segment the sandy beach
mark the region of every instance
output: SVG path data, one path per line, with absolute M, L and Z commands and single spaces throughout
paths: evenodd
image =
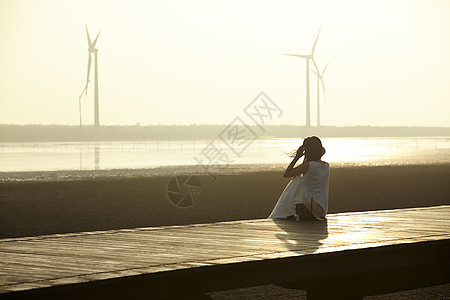
M 267 218 L 289 180 L 282 177 L 283 168 L 278 170 L 224 174 L 216 174 L 216 182 L 208 175 L 197 175 L 202 185 L 202 195 L 200 200 L 194 207 L 179 209 L 169 202 L 167 195 L 167 186 L 173 175 L 124 177 L 99 177 L 71 180 L 23 181 L 0 181 L 0 238 L 86 231 L 212 222 L 244 219 Z M 439 165 L 421 166 L 386 166 L 370 167 L 332 168 L 330 175 L 329 213 L 340 212 L 401 208 L 450 204 L 450 165 Z M 302 291 L 293 291 L 271 286 L 212 293 L 213 299 L 240 298 L 301 298 L 306 296 Z M 432 291 L 422 289 L 402 297 L 409 299 L 415 295 L 434 295 L 443 299 L 450 296 L 449 285 L 431 288 Z
M 259 218 L 267 218 L 289 180 L 282 177 L 283 169 L 266 171 L 223 174 L 216 174 L 216 182 L 208 175 L 197 175 L 202 185 L 202 195 L 197 205 L 190 208 L 181 209 L 172 205 L 167 196 L 167 186 L 173 175 L 125 177 L 98 177 L 73 180 L 0 182 L 0 237 L 14 237 L 73 232 L 154 226 L 211 222 Z M 329 213 L 427 206 L 450 204 L 450 165 L 434 165 L 432 166 L 416 166 L 332 168 L 330 172 Z

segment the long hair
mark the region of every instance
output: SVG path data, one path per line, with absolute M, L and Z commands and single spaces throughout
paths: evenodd
M 313 161 L 320 160 L 321 158 L 325 153 L 325 148 L 323 148 L 321 141 L 317 136 L 313 136 L 306 138 L 303 143 L 303 144 L 305 148 L 305 153 L 304 162 L 309 161 Z
M 316 136 L 312 136 L 304 139 L 303 144 L 305 152 L 304 154 L 304 158 L 303 162 L 320 160 L 321 158 L 325 153 L 325 149 L 322 145 L 321 140 Z M 296 157 L 295 156 L 298 150 L 295 150 L 290 153 L 291 158 L 292 157 Z

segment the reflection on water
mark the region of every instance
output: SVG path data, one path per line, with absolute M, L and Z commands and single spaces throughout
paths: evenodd
M 97 146 L 95 148 L 95 170 L 99 170 L 100 168 L 100 148 L 101 147 Z
M 215 164 L 227 164 L 224 160 L 217 159 L 219 154 L 225 153 L 228 157 L 230 165 L 247 164 L 257 165 L 278 164 L 288 164 L 291 158 L 286 155 L 300 146 L 302 139 L 267 139 L 265 140 L 256 140 L 238 156 L 222 141 L 218 140 L 188 141 L 153 141 L 85 142 L 73 142 L 13 143 L 0 143 L 0 172 L 29 171 L 84 170 L 137 169 L 152 168 L 161 166 L 190 165 L 198 165 L 198 160 L 203 158 L 206 163 Z M 330 162 L 332 166 L 360 166 L 419 164 L 431 164 L 450 163 L 450 137 L 439 137 L 437 138 L 368 138 L 364 139 L 346 138 L 322 138 L 323 144 L 327 151 L 323 159 Z M 217 150 L 215 153 L 204 151 L 211 142 Z

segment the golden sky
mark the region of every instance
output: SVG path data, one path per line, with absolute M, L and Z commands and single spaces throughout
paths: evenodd
M 314 56 L 321 70 L 329 63 L 324 79 L 327 92 L 325 101 L 321 103 L 323 125 L 450 126 L 450 0 L 312 1 L 232 1 L 193 0 L 189 1 L 33 0 L 0 0 L 0 124 L 64 124 L 77 125 L 79 121 L 78 98 L 85 84 L 88 53 L 85 27 L 86 23 L 93 38 L 101 30 L 97 44 L 99 66 L 100 122 L 108 125 L 119 124 L 228 124 L 263 90 L 284 112 L 275 123 L 305 125 L 305 59 L 282 55 L 286 53 L 308 54 L 321 25 L 322 29 Z M 84 124 L 93 124 L 93 75 L 87 96 L 82 98 Z M 311 72 L 312 125 L 316 122 L 316 79 Z

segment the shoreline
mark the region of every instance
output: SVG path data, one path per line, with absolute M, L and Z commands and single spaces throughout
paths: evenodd
M 162 166 L 151 168 L 125 168 L 94 170 L 66 170 L 44 171 L 24 171 L 0 172 L 0 182 L 17 181 L 54 181 L 96 179 L 103 178 L 122 178 L 145 177 L 155 177 L 181 175 L 191 175 L 206 176 L 210 173 L 214 175 L 225 175 L 238 174 L 250 172 L 278 171 L 285 167 L 284 164 L 275 164 L 260 164 L 256 165 L 248 164 L 239 164 L 231 165 L 225 168 L 210 168 L 206 170 L 201 165 L 184 165 Z
M 227 167 L 211 168 L 205 169 L 204 166 L 196 165 L 184 165 L 162 166 L 151 168 L 123 168 L 95 170 L 65 170 L 43 171 L 0 171 L 0 183 L 7 182 L 52 182 L 63 181 L 88 180 L 106 178 L 123 178 L 154 177 L 184 175 L 209 176 L 211 174 L 216 176 L 223 175 L 238 175 L 250 173 L 265 172 L 283 172 L 288 164 L 273 163 L 271 164 L 234 164 Z M 408 163 L 386 164 L 381 163 L 373 165 L 353 162 L 337 163 L 330 162 L 330 168 L 335 169 L 344 169 L 390 167 L 394 168 L 411 167 L 446 166 L 450 168 L 450 163 L 445 161 L 444 162 L 431 164 L 423 162 Z

